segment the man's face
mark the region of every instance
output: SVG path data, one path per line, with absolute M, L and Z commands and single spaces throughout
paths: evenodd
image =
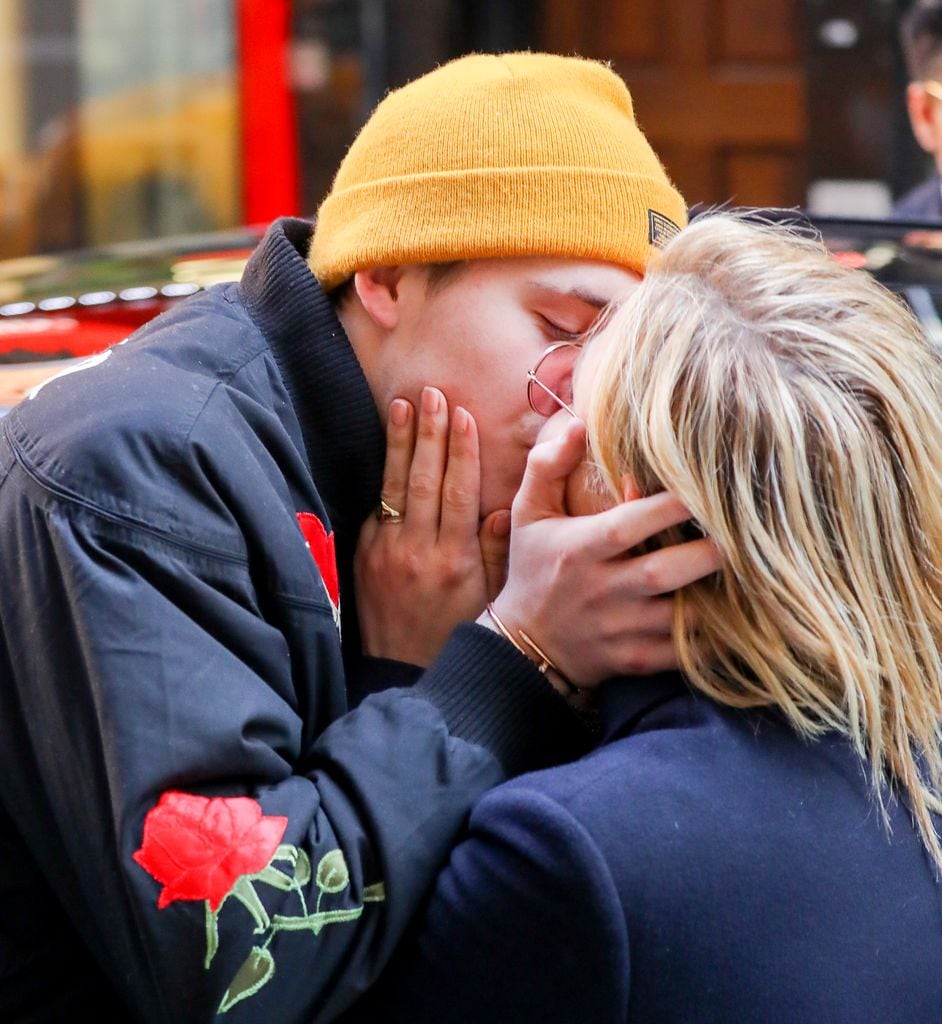
M 565 496 L 566 511 L 572 516 L 588 515 L 612 507 L 614 500 L 604 484 L 588 452 L 586 460 L 567 478 Z M 610 326 L 596 334 L 591 343 L 585 347 L 574 367 L 572 381 L 572 411 L 580 417 L 586 419 L 602 358 L 609 346 L 616 343 L 616 336 Z M 545 421 L 539 436 L 541 442 L 554 439 L 562 434 L 571 418 L 571 413 L 561 408 Z
M 421 285 L 405 280 L 401 294 L 411 294 L 384 346 L 379 378 L 383 408 L 393 397 L 405 397 L 417 403 L 423 385 L 435 385 L 445 394 L 451 411 L 460 404 L 474 416 L 479 431 L 482 471 L 481 516 L 499 508 L 509 508 L 524 471 L 527 454 L 546 420 L 531 409 L 527 397 L 527 373 L 549 346 L 560 341 L 579 339 L 609 301 L 623 294 L 640 279 L 634 272 L 604 262 L 539 258 L 471 260 L 436 287 L 429 287 L 425 268 L 407 267 L 406 274 L 422 275 Z

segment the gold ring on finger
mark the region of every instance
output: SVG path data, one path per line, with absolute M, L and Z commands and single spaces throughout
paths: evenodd
M 403 522 L 403 513 L 394 508 L 381 498 L 380 503 L 376 510 L 376 518 L 381 523 L 394 523 L 399 524 Z

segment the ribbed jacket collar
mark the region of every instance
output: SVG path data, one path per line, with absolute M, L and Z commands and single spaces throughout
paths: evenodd
M 271 346 L 299 421 L 311 471 L 335 526 L 345 533 L 355 530 L 379 500 L 385 445 L 381 423 L 363 371 L 329 300 L 314 277 L 306 261 L 313 223 L 292 217 L 274 221 L 250 259 L 242 276 L 241 291 L 246 308 Z

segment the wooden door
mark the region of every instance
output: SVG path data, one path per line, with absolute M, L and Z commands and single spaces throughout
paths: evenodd
M 543 0 L 542 45 L 548 50 L 605 59 L 626 79 L 634 101 L 636 118 L 689 203 L 789 206 L 804 203 L 806 184 L 805 44 L 802 33 L 800 0 Z

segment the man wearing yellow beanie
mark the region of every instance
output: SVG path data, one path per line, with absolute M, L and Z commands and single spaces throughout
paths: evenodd
M 316 223 L 286 219 L 273 224 L 238 283 L 198 294 L 80 370 L 51 380 L 3 420 L 0 442 L 0 574 L 0 719 L 4 797 L 0 872 L 16 938 L 0 1016 L 74 1014 L 156 1020 L 330 1021 L 373 980 L 389 956 L 478 794 L 510 775 L 578 754 L 588 737 L 562 695 L 616 673 L 672 666 L 669 591 L 716 567 L 704 541 L 634 561 L 622 553 L 687 514 L 670 500 L 647 499 L 576 520 L 562 511 L 563 478 L 585 455 L 582 425 L 535 451 L 515 511 L 509 580 L 487 613 L 488 552 L 502 549 L 508 509 L 543 417 L 565 399 L 579 340 L 602 306 L 642 274 L 650 251 L 685 222 L 684 205 L 635 124 L 626 86 L 603 64 L 542 54 L 464 57 L 387 96 L 350 149 Z M 355 593 L 354 550 L 363 533 Z
M 601 63 L 546 54 L 519 53 L 500 56 L 476 55 L 454 61 L 388 96 L 378 107 L 349 150 L 320 209 L 310 254 L 310 265 L 324 288 L 330 290 L 357 270 L 381 265 L 531 256 L 607 261 L 642 274 L 652 247 L 686 222 L 685 205 L 634 120 L 631 97 L 621 79 Z

